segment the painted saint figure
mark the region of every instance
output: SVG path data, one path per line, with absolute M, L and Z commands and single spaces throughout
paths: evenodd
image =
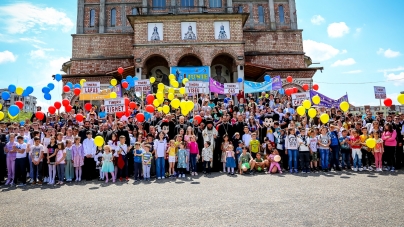
M 220 27 L 219 36 L 218 34 L 218 39 L 228 39 L 225 31 L 224 28 L 223 23 Z
M 184 36 L 184 40 L 196 40 L 196 36 L 192 30 L 192 26 L 190 24 L 188 27 L 188 31 L 186 32 Z
M 154 29 L 153 27 L 153 32 L 151 38 L 152 41 L 160 41 L 160 37 L 159 35 L 157 26 L 155 25 Z

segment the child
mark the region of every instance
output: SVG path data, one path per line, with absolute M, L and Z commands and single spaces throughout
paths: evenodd
M 361 149 L 361 143 L 359 135 L 359 130 L 353 129 L 352 129 L 349 143 L 352 149 L 353 167 L 353 171 L 360 171 L 364 170 L 362 169 L 361 156 L 362 158 Z
M 282 175 L 282 171 L 280 166 L 278 162 L 276 162 L 274 158 L 275 158 L 275 156 L 279 155 L 278 151 L 275 149 L 273 149 L 271 154 L 268 157 L 269 162 L 270 160 L 270 165 L 269 169 L 267 173 L 269 174 L 270 173 L 276 173 L 278 170 Z
M 213 153 L 211 148 L 210 147 L 211 144 L 210 141 L 206 141 L 204 144 L 204 148 L 202 150 L 202 154 L 203 168 L 203 172 L 205 175 L 208 174 L 210 175 L 210 165 L 212 161 L 213 157 Z M 207 172 L 206 170 L 206 165 L 208 170 Z
M 15 177 L 16 184 L 19 177 L 21 181 L 22 182 L 18 185 L 21 186 L 25 186 L 26 184 L 26 179 L 27 175 L 26 170 L 26 152 L 27 146 L 25 142 L 24 144 L 24 137 L 22 136 L 18 136 L 17 139 L 17 143 L 15 148 L 17 153 L 15 161 L 15 168 L 16 172 Z
M 143 152 L 140 148 L 140 145 L 142 145 L 138 142 L 135 143 L 134 156 L 134 176 L 135 182 L 140 181 L 141 177 L 142 169 L 142 162 Z M 147 177 L 145 176 L 144 176 L 145 178 Z
M 347 166 L 347 170 L 351 168 L 350 159 L 350 152 L 349 137 L 347 136 L 348 132 L 346 129 L 343 129 L 342 131 L 342 135 L 339 139 L 339 141 L 341 145 L 341 153 L 342 157 L 341 164 L 343 169 L 345 169 L 345 165 Z
M 56 141 L 55 137 L 52 136 L 50 142 L 50 143 L 47 148 L 48 148 L 48 155 L 47 160 L 49 171 L 49 180 L 48 184 L 51 185 L 55 184 L 56 168 L 55 164 L 56 160 L 56 156 L 57 152 L 56 151 L 58 147 L 57 143 L 56 145 Z
M 251 136 L 250 132 L 248 128 L 248 126 L 244 126 L 243 132 L 244 130 L 244 135 L 242 137 L 242 141 L 243 141 L 245 146 L 248 147 L 249 147 L 250 142 L 251 140 Z
M 289 159 L 289 163 L 288 164 L 290 169 L 290 173 L 294 173 L 292 172 L 298 173 L 297 166 L 297 162 L 298 162 L 297 158 L 298 154 L 298 148 L 299 146 L 296 135 L 295 134 L 295 129 L 293 128 L 289 128 L 288 132 L 288 136 L 285 139 L 285 147 L 286 151 L 285 154 L 288 155 Z M 295 169 L 292 168 L 294 167 Z
M 299 137 L 298 136 L 299 148 L 299 153 L 300 161 L 301 165 L 300 166 L 302 170 L 302 173 L 310 173 L 309 165 L 310 161 L 310 149 L 309 147 L 310 143 L 308 138 L 306 135 L 306 130 L 303 129 Z
M 245 172 L 250 168 L 250 164 L 253 160 L 250 154 L 250 153 L 247 152 L 247 147 L 244 146 L 242 149 L 242 154 L 240 155 L 239 162 L 239 168 L 240 174 L 244 174 L 242 173 Z M 251 173 L 253 173 L 252 170 Z
M 371 156 L 373 156 L 369 148 L 367 147 L 366 142 L 366 141 L 369 137 L 368 132 L 366 127 L 362 127 L 362 135 L 360 135 L 361 145 L 362 145 L 361 149 L 362 155 L 362 161 L 363 169 L 366 170 L 372 171 L 373 169 L 371 166 L 373 157 Z
M 82 167 L 84 164 L 84 152 L 82 144 L 80 142 L 80 137 L 76 136 L 74 140 L 75 143 L 74 144 L 72 147 L 73 165 L 75 169 L 76 178 L 75 181 L 77 182 L 81 181 L 82 171 Z
M 221 160 L 223 167 L 223 173 L 226 173 L 226 156 L 227 148 L 230 144 L 230 142 L 228 140 L 229 138 L 227 134 L 226 133 L 223 137 L 223 141 L 221 145 L 221 149 L 222 153 L 221 156 Z
M 42 185 L 42 163 L 44 148 L 42 144 L 40 144 L 40 138 L 38 137 L 34 137 L 34 144 L 31 148 L 31 150 L 30 154 L 32 163 L 33 173 L 33 180 L 32 184 L 34 184 L 38 183 L 38 185 Z M 38 180 L 38 181 L 35 180 L 39 179 Z
M 142 154 L 142 158 L 143 168 L 144 178 L 146 181 L 150 181 L 150 170 L 152 157 L 152 153 L 150 152 L 151 146 L 152 145 L 146 144 L 142 147 L 144 148 L 144 153 Z
M 234 150 L 232 149 L 234 149 L 232 145 L 230 145 L 227 147 L 226 156 L 226 165 L 228 174 L 234 175 L 234 169 L 236 166 Z
M 285 134 L 285 130 L 281 129 L 279 131 L 275 133 L 276 149 L 278 150 L 279 154 L 281 157 L 281 161 L 283 169 L 288 169 L 288 161 L 285 160 L 288 160 L 287 155 L 285 152 L 285 140 L 286 136 Z
M 56 153 L 56 160 L 55 164 L 57 168 L 58 178 L 58 185 L 62 185 L 65 175 L 65 161 L 66 155 L 65 146 L 63 142 L 59 142 L 57 146 L 58 146 Z
M 111 173 L 112 179 L 114 183 L 115 181 L 114 168 L 113 161 L 113 157 L 111 151 L 111 149 L 109 145 L 105 145 L 104 148 L 104 152 L 102 156 L 102 167 L 101 169 L 104 174 L 106 179 L 105 182 L 108 183 L 108 173 Z
M 237 164 L 239 160 L 239 156 L 240 157 L 242 153 L 242 149 L 244 146 L 243 142 L 240 140 L 238 141 L 238 145 L 235 152 L 236 162 Z M 236 168 L 238 169 L 238 164 Z
M 321 165 L 323 172 L 328 172 L 328 165 L 330 148 L 329 147 L 331 143 L 331 139 L 329 135 L 330 134 L 327 134 L 328 129 L 324 126 L 321 129 L 321 133 L 318 137 L 319 142 L 318 140 L 319 149 L 321 157 L 320 159 L 321 161 Z
M 196 144 L 196 140 L 195 136 L 191 136 L 190 141 L 188 144 L 188 145 L 190 152 L 190 163 L 191 161 L 190 171 L 192 176 L 197 175 L 198 175 L 197 171 L 196 166 L 197 159 L 199 159 L 199 150 L 197 142 Z
M 165 138 L 163 137 L 165 136 L 164 132 L 160 131 L 158 135 L 158 140 L 157 138 L 154 142 L 153 148 L 154 146 L 154 150 L 156 161 L 156 175 L 158 180 L 160 179 L 164 179 L 165 177 L 165 161 L 164 159 L 167 146 L 167 143 Z
M 9 136 L 9 141 L 6 145 L 5 147 L 5 151 L 7 155 L 7 180 L 5 184 L 5 185 L 9 185 L 9 183 L 12 187 L 14 185 L 15 177 L 15 161 L 17 152 L 16 151 L 17 142 L 15 140 L 15 135 L 14 133 L 10 133 Z
M 100 170 L 99 171 L 99 181 L 103 181 L 104 179 L 104 172 L 102 170 L 102 161 L 104 150 L 103 151 L 103 146 L 97 146 L 97 149 L 94 158 L 95 163 L 96 161 L 96 169 Z
M 255 158 L 257 153 L 259 152 L 260 148 L 260 144 L 259 140 L 256 139 L 257 137 L 256 133 L 252 133 L 251 136 L 251 140 L 249 144 L 249 149 L 253 158 Z
M 376 145 L 373 152 L 375 159 L 376 172 L 377 171 L 382 172 L 382 155 L 384 151 L 383 141 L 380 137 L 380 135 L 378 131 L 374 131 L 373 134 L 373 136 L 376 141 Z
M 66 141 L 66 149 L 65 147 L 66 153 L 66 157 L 65 162 L 66 160 L 65 169 L 65 177 L 67 182 L 71 182 L 74 177 L 73 157 L 72 152 L 72 141 L 74 141 L 69 139 L 67 140 Z
M 317 166 L 318 158 L 318 154 L 317 149 L 318 139 L 317 139 L 315 130 L 311 130 L 310 132 L 309 145 L 309 146 L 311 158 L 310 168 L 311 167 L 313 171 L 317 172 L 318 170 Z
M 126 155 L 128 151 L 128 148 L 125 142 L 126 140 L 125 136 L 123 135 L 122 135 L 119 137 L 118 150 L 117 152 L 119 156 L 118 159 L 118 175 L 120 176 L 119 181 L 122 181 L 123 177 L 125 177 L 127 182 L 129 180 L 127 172 L 127 162 Z
M 169 145 L 168 149 L 167 147 L 167 151 L 168 157 L 169 167 L 168 171 L 169 175 L 170 178 L 174 177 L 174 168 L 176 160 L 176 152 L 177 146 L 176 148 L 175 142 L 174 140 L 170 140 Z
M 179 148 L 180 148 L 177 153 L 177 169 L 179 173 L 178 177 L 181 178 L 179 177 L 185 178 L 185 173 L 184 173 L 187 166 L 188 160 L 188 153 L 186 149 L 185 148 L 185 144 L 186 143 L 182 142 L 179 144 Z M 210 143 L 209 140 L 208 142 Z

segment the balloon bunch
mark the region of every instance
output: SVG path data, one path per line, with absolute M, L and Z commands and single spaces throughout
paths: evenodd
M 138 78 L 134 76 L 133 78 L 130 74 L 129 77 L 128 75 L 125 79 L 124 78 L 121 82 L 122 87 L 125 89 L 130 89 L 130 88 L 135 86 L 135 81 L 139 80 L 138 79 Z M 113 85 L 113 86 L 117 86 L 115 85 Z M 111 84 L 112 86 L 112 82 Z
M 291 87 L 293 88 L 288 88 L 285 90 L 285 94 L 289 96 L 291 96 L 293 94 L 297 93 L 298 91 L 297 87 Z

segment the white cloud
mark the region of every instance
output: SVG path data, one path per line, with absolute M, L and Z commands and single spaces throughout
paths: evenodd
M 30 55 L 32 59 L 45 58 L 46 56 L 46 52 L 49 51 L 54 51 L 54 49 L 52 48 L 42 48 L 36 45 L 32 45 L 38 49 L 36 50 L 34 50 L 30 52 Z
M 42 44 L 46 44 L 46 43 L 36 38 L 30 38 L 27 37 L 23 38 L 18 39 L 25 42 L 35 43 Z
M 344 50 L 342 50 L 340 54 L 346 54 L 348 52 L 345 48 Z
M 399 56 L 402 54 L 398 51 L 394 51 L 389 48 L 390 49 L 384 50 L 383 48 L 379 48 L 379 51 L 378 49 L 377 54 L 382 55 L 387 58 L 394 58 Z
M 313 61 L 324 61 L 328 60 L 337 55 L 340 51 L 330 45 L 323 43 L 318 42 L 311 40 L 304 40 L 303 43 L 304 50 L 308 56 L 312 58 Z
M 353 71 L 342 72 L 345 74 L 357 74 L 362 73 L 362 70 L 351 70 Z
M 361 34 L 362 30 L 362 28 L 356 28 L 354 36 L 357 37 Z
M 331 65 L 332 67 L 343 66 L 347 66 L 356 64 L 355 60 L 352 58 L 347 58 L 349 59 L 342 60 L 338 60 Z
M 391 72 L 404 71 L 404 67 L 402 66 L 400 66 L 396 68 L 384 69 L 378 70 L 378 72 Z
M 5 50 L 7 51 L 0 52 L 0 64 L 8 62 L 15 62 L 17 58 L 17 56 L 15 56 L 12 52 Z
M 33 5 L 29 3 L 17 3 L 13 4 L 7 5 L 0 7 L 0 18 L 4 21 L 7 26 L 6 29 L 8 33 L 14 34 L 19 33 L 23 33 L 31 29 L 40 30 L 56 29 L 60 28 L 64 32 L 69 32 L 74 26 L 72 20 L 63 12 L 50 7 L 43 8 Z
M 348 34 L 350 29 L 349 28 L 346 24 L 345 22 L 341 22 L 337 23 L 333 23 L 328 26 L 327 30 L 329 37 L 333 38 L 337 38 L 342 37 L 346 34 Z
M 390 74 L 385 73 L 384 75 L 386 79 L 392 81 L 395 86 L 400 86 L 404 84 L 404 72 L 400 72 L 399 74 L 390 73 Z
M 325 22 L 325 19 L 320 15 L 316 15 L 311 18 L 311 23 L 315 25 L 320 25 Z

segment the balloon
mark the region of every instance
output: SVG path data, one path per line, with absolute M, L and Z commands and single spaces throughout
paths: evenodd
M 328 123 L 329 119 L 329 115 L 325 113 L 323 113 L 322 115 L 321 113 L 320 119 L 323 124 L 324 124 Z
M 202 117 L 199 115 L 195 115 L 193 119 L 195 120 L 193 121 L 196 121 L 199 125 L 202 121 Z
M 302 104 L 302 106 L 306 109 L 310 109 L 311 105 L 311 102 L 308 100 L 304 100 Z
M 244 163 L 243 165 L 242 163 L 241 169 L 242 167 L 243 171 L 248 171 L 246 170 L 250 169 L 250 167 L 249 163 Z
M 118 71 L 119 74 L 123 74 L 124 70 L 122 67 L 119 67 L 117 71 Z M 114 84 L 113 86 L 115 86 Z
M 50 106 L 48 107 L 48 111 L 50 114 L 54 114 L 56 112 L 56 108 L 54 106 Z
M 317 114 L 317 113 L 316 109 L 312 108 L 311 107 L 308 111 L 308 114 L 310 118 L 314 118 Z
M 185 109 L 181 109 L 181 114 L 185 116 L 188 115 L 189 111 Z
M 32 86 L 28 86 L 25 90 L 28 94 L 28 95 L 32 94 L 34 90 Z
M 296 110 L 299 115 L 302 116 L 305 114 L 305 107 L 301 106 L 299 106 Z
M 66 85 L 69 86 L 70 90 L 71 89 L 73 88 L 73 84 L 71 82 L 67 82 Z
M 118 118 L 120 118 L 126 113 L 122 112 L 116 112 L 116 117 Z
M 94 139 L 94 144 L 97 146 L 102 146 L 104 144 L 104 140 L 102 136 L 96 136 Z
M 8 86 L 8 90 L 13 93 L 16 91 L 16 86 L 13 84 L 12 84 Z
M 158 89 L 163 90 L 164 90 L 164 84 L 163 83 L 159 83 L 158 85 Z
M 117 96 L 116 92 L 111 92 L 110 94 L 110 98 L 113 99 L 117 98 Z
M 81 85 L 80 84 L 76 84 L 72 87 L 75 89 L 77 88 L 80 89 L 81 87 Z
M 90 103 L 86 103 L 84 106 L 84 108 L 88 111 L 90 111 L 92 107 L 92 104 Z
M 1 110 L 3 106 L 0 102 L 0 110 Z
M 16 90 L 16 94 L 18 95 L 22 95 L 22 94 L 24 90 L 22 87 L 17 87 Z
M 156 98 L 159 99 L 164 99 L 164 96 L 162 92 L 157 92 L 156 94 Z
M 12 116 L 14 117 L 15 116 L 19 114 L 20 110 L 18 106 L 16 105 L 11 105 L 8 110 L 8 113 Z
M 293 89 L 289 88 L 288 87 L 285 91 L 285 93 L 288 97 L 289 96 L 293 93 Z
M 146 98 L 146 100 L 148 104 L 152 104 L 155 98 L 154 99 L 154 95 L 150 94 L 148 94 Z
M 20 110 L 22 110 L 24 105 L 23 102 L 19 101 L 16 101 L 15 104 L 16 105 L 18 106 Z
M 186 101 L 185 100 L 181 100 L 180 103 L 181 110 L 182 109 L 187 109 L 186 106 Z
M 44 99 L 49 100 L 51 100 L 51 95 L 49 93 L 45 93 L 47 94 L 44 94 Z
M 315 105 L 319 104 L 321 100 L 319 96 L 317 95 L 316 95 L 312 97 L 312 101 Z
M 55 75 L 55 80 L 58 82 L 62 80 L 62 75 L 58 74 Z
M 168 98 L 170 101 L 174 99 L 174 94 L 173 93 L 169 93 L 168 96 Z
M 171 86 L 168 90 L 169 93 L 173 93 L 174 95 L 175 91 L 173 87 L 172 89 Z
M 54 85 L 53 83 L 50 83 L 46 86 L 52 91 L 53 90 L 55 86 Z
M 71 102 L 67 99 L 63 99 L 62 101 L 62 105 L 65 106 L 69 105 L 70 103 Z
M 162 107 L 158 107 L 157 110 L 158 112 L 162 112 L 163 108 Z
M 274 157 L 274 161 L 277 162 L 281 161 L 281 157 L 279 155 L 275 155 Z
M 61 108 L 62 104 L 58 101 L 57 100 L 54 104 L 54 107 L 59 110 Z
M 266 82 L 270 82 L 271 80 L 270 76 L 269 75 L 265 75 L 264 78 L 264 79 Z
M 157 99 L 160 104 L 163 104 L 164 102 L 164 98 L 162 99 Z
M 186 103 L 186 109 L 189 111 L 193 110 L 194 107 L 194 103 L 192 101 L 188 100 Z
M 10 97 L 10 93 L 6 91 L 3 91 L 1 95 L 2 99 L 4 100 L 8 100 Z
M 297 93 L 298 91 L 297 87 L 293 87 L 293 93 Z
M 180 105 L 180 100 L 176 98 L 172 100 L 170 104 L 173 108 L 178 108 Z
M 389 98 L 387 98 L 383 101 L 385 106 L 390 107 L 392 104 L 392 100 Z
M 287 82 L 292 83 L 293 79 L 291 76 L 288 76 L 287 78 Z
M 128 82 L 127 83 L 126 81 L 122 83 L 122 87 L 126 89 L 127 89 L 129 85 Z
M 47 87 L 43 87 L 42 90 L 43 93 L 46 94 L 50 92 L 50 89 Z
M 398 94 L 397 100 L 400 104 L 404 105 L 404 94 L 400 94 L 399 96 Z
M 188 78 L 184 78 L 182 81 L 182 82 L 185 86 L 189 81 L 189 79 Z
M 24 97 L 29 96 L 29 94 L 25 89 L 22 94 L 20 95 Z
M 18 117 L 18 115 L 14 116 L 11 116 L 9 112 L 8 114 L 8 117 L 12 120 Z
M 35 115 L 36 118 L 41 121 L 41 119 L 42 121 L 44 117 L 44 113 L 39 111 L 40 112 L 36 112 Z
M 70 105 L 66 105 L 65 107 L 64 105 L 65 111 L 66 112 L 70 112 L 72 110 L 72 106 Z
M 179 85 L 178 81 L 172 80 L 171 79 L 170 83 L 173 87 L 178 88 L 179 86 Z
M 315 84 L 313 85 L 313 89 L 317 91 L 319 89 L 319 85 Z
M 350 106 L 348 102 L 344 101 L 345 102 L 341 102 L 340 105 L 340 109 L 345 112 L 348 111 Z
M 185 94 L 185 87 L 181 87 L 183 88 L 180 88 L 180 93 L 181 95 Z
M 24 126 L 25 124 L 24 120 L 23 122 L 22 120 L 20 123 L 20 126 Z
M 67 85 L 66 85 L 63 87 L 63 91 L 66 93 L 70 91 L 70 87 Z
M 169 76 L 169 80 L 175 80 L 176 78 L 174 74 L 170 74 Z
M 306 91 L 309 89 L 309 85 L 307 84 L 303 84 L 302 88 Z
M 376 146 L 376 140 L 374 138 L 370 138 L 366 140 L 366 146 L 372 149 L 373 148 Z
M 143 122 L 145 119 L 145 115 L 142 113 L 137 113 L 136 116 L 135 116 L 138 122 Z
M 131 109 L 136 109 L 137 108 L 137 104 L 135 102 L 131 102 L 130 101 L 129 106 Z
M 154 106 L 150 105 L 147 105 L 145 108 L 146 111 L 150 113 L 153 113 L 155 110 Z
M 81 92 L 82 91 L 78 88 L 75 88 L 74 90 L 74 94 L 77 96 L 79 96 Z
M 2 112 L 0 112 L 0 121 L 4 119 L 4 113 Z
M 153 104 L 156 108 L 157 107 L 161 104 L 160 103 L 156 98 L 153 102 Z
M 170 112 L 170 107 L 168 105 L 164 105 L 162 108 L 163 113 L 165 113 L 166 114 Z
M 86 79 L 81 79 L 80 81 L 80 85 L 83 86 L 86 81 Z
M 238 82 L 240 83 L 244 80 L 242 78 L 238 78 L 237 81 Z
M 269 96 L 269 94 L 265 94 L 265 98 L 268 98 Z
M 84 118 L 82 114 L 78 114 L 76 115 L 76 119 L 78 122 L 82 122 Z
M 133 81 L 135 81 L 139 80 L 139 78 L 135 76 L 133 77 Z
M 117 84 L 117 80 L 115 79 L 111 79 L 110 83 L 112 86 L 116 86 Z
M 155 77 L 150 77 L 149 82 L 150 80 L 150 82 L 152 85 L 155 81 Z
M 125 99 L 124 97 L 124 100 L 125 106 L 129 106 L 130 100 L 130 99 L 126 97 Z

